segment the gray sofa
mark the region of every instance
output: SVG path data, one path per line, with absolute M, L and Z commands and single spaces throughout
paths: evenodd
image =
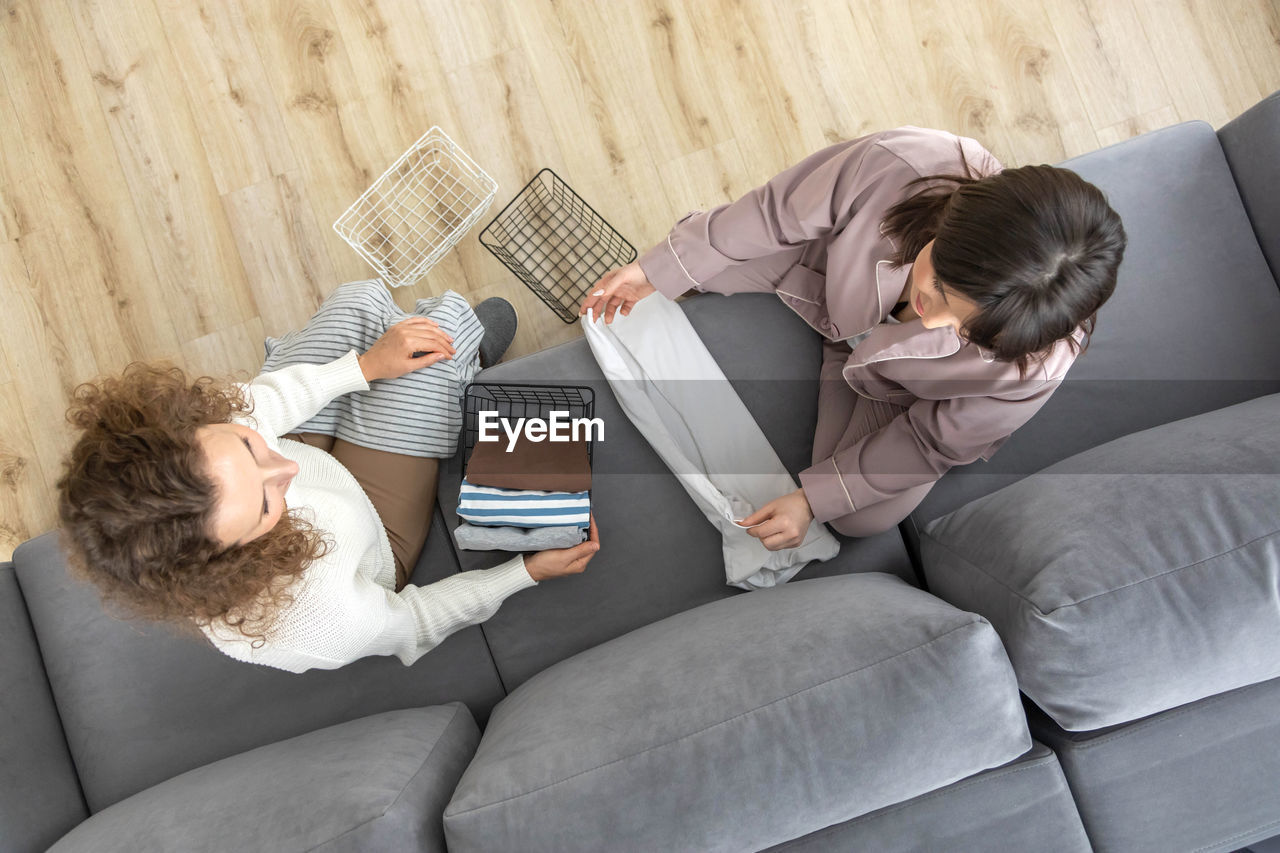
M 0 846 L 7 850 L 556 850 L 1234 850 L 1280 829 L 1280 333 L 1280 96 L 1273 96 L 1217 132 L 1200 122 L 1170 127 L 1065 163 L 1105 189 L 1131 236 L 1116 295 L 1102 313 L 1093 344 L 1047 407 L 989 462 L 950 472 L 900 530 L 843 544 L 836 559 L 810 565 L 785 587 L 748 593 L 725 587 L 719 538 L 620 411 L 581 340 L 487 370 L 482 381 L 591 385 L 607 436 L 596 448 L 593 502 L 605 546 L 584 575 L 514 595 L 488 623 L 459 632 L 410 668 L 385 658 L 300 676 L 241 664 L 169 629 L 112 617 L 91 589 L 68 577 L 53 534 L 24 543 L 0 570 Z M 819 339 L 772 296 L 689 298 L 683 307 L 791 472 L 806 468 L 816 409 Z M 503 559 L 450 546 L 461 460 L 443 467 L 436 519 L 413 581 L 422 583 Z

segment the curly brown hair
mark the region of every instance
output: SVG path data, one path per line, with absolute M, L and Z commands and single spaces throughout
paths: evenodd
M 261 646 L 275 617 L 293 600 L 288 589 L 311 562 L 324 554 L 328 546 L 322 534 L 290 509 L 269 532 L 243 545 L 224 548 L 212 537 L 212 517 L 218 496 L 195 432 L 204 425 L 226 423 L 250 408 L 237 385 L 205 376 L 190 380 L 181 369 L 134 362 L 119 376 L 79 385 L 66 417 L 81 433 L 67 458 L 57 485 L 64 546 L 74 570 L 98 587 L 107 601 L 122 605 L 133 615 L 196 630 L 218 622 L 231 627 Z

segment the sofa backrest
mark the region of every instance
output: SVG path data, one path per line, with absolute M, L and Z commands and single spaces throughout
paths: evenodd
M 0 685 L 0 754 L 5 758 L 0 764 L 0 838 L 6 851 L 45 850 L 62 835 L 88 816 L 23 598 L 12 563 L 0 563 Z
M 581 651 L 674 614 L 742 591 L 726 586 L 721 537 L 620 408 L 585 341 L 578 340 L 482 371 L 478 382 L 583 385 L 595 391 L 595 415 L 605 423 L 605 436 L 594 448 L 592 503 L 603 546 L 582 575 L 546 583 L 512 598 L 482 627 L 508 691 L 543 669 Z M 682 302 L 686 315 L 791 474 L 807 468 L 816 420 L 821 338 L 772 294 L 742 294 L 729 297 L 707 293 Z M 894 573 L 912 581 L 914 577 L 901 535 L 895 530 L 874 537 L 844 542 L 840 555 L 826 563 L 810 563 L 796 579 L 856 571 Z M 453 528 L 462 472 L 460 456 L 441 466 L 437 501 Z M 459 555 L 463 569 L 486 568 L 506 557 L 499 553 L 461 551 Z
M 479 628 L 463 629 L 408 669 L 395 658 L 369 658 L 336 670 L 295 674 L 232 660 L 198 639 L 181 636 L 168 627 L 112 617 L 91 585 L 69 575 L 54 533 L 21 544 L 14 555 L 14 563 L 89 811 L 93 813 L 165 779 L 223 757 L 330 725 L 384 711 L 463 700 L 481 720 L 504 694 Z M 438 513 L 413 581 L 424 584 L 454 574 L 458 566 Z
M 1093 339 L 1048 403 L 987 462 L 958 468 L 945 475 L 911 518 L 917 526 L 1080 451 L 1139 430 L 1280 391 L 1280 293 L 1263 256 L 1215 132 L 1204 122 L 1189 122 L 1159 130 L 1061 163 L 1101 188 L 1123 220 L 1129 240 L 1115 293 L 1101 311 Z
M 1276 153 L 1280 146 L 1280 92 L 1276 92 L 1225 125 L 1218 131 L 1218 137 L 1257 238 L 1275 279 L 1280 283 L 1280 159 Z

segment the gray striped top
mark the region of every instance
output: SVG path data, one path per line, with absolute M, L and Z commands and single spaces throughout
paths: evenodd
M 368 390 L 340 395 L 296 430 L 330 435 L 364 447 L 418 457 L 451 457 L 455 452 L 462 424 L 461 402 L 465 386 L 479 370 L 479 345 L 485 331 L 465 298 L 452 290 L 440 296 L 416 301 L 413 314 L 429 317 L 454 338 L 455 357 L 394 379 L 374 380 Z M 300 363 L 322 364 L 332 362 L 350 350 L 364 353 L 389 327 L 410 316 L 398 307 L 380 280 L 341 284 L 323 303 L 304 328 L 265 341 L 266 357 L 262 374 Z

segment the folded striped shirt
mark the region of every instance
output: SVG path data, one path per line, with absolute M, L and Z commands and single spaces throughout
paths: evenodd
M 590 500 L 588 492 L 555 492 L 524 490 L 515 490 L 477 486 L 463 478 L 459 500 L 458 515 L 473 525 L 533 528 L 565 526 L 589 527 Z

